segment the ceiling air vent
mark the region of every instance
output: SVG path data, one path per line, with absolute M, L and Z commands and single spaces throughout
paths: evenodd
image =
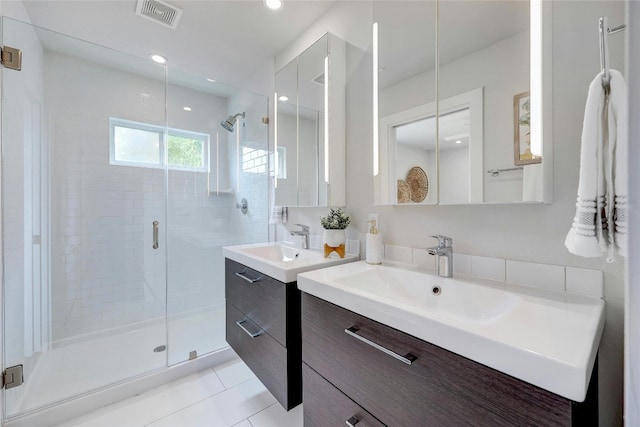
M 164 2 L 159 0 L 138 0 L 136 8 L 136 14 L 168 27 L 175 29 L 183 11 Z

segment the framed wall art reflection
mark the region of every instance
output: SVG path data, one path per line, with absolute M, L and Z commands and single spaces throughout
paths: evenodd
M 514 159 L 514 165 L 524 165 L 537 163 L 541 163 L 542 157 L 534 154 L 531 150 L 530 125 L 530 95 L 528 91 L 514 96 Z

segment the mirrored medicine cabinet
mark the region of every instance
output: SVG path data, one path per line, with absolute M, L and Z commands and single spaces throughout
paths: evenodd
M 328 32 L 275 74 L 274 113 L 274 171 L 275 205 L 296 207 L 317 206 L 345 206 L 345 116 L 346 62 L 347 46 L 345 42 L 331 33 Z
M 373 1 L 374 163 L 374 203 L 386 205 L 412 205 L 550 202 L 552 189 L 552 151 L 550 134 L 550 7 L 540 0 L 522 1 L 490 1 L 479 0 L 451 2 Z

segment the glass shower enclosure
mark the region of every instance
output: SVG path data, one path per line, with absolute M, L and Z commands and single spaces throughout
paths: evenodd
M 2 69 L 2 130 L 3 358 L 4 368 L 22 365 L 25 384 L 5 390 L 4 420 L 12 420 L 49 406 L 227 347 L 224 336 L 224 265 L 221 246 L 268 240 L 268 128 L 261 119 L 268 116 L 267 98 L 220 84 L 152 62 L 3 17 L 2 44 L 22 50 L 22 70 Z M 232 132 L 220 126 L 221 121 L 242 112 Z M 244 214 L 236 207 L 244 197 L 250 207 Z

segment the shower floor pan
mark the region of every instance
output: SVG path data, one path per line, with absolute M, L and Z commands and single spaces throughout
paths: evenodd
M 164 351 L 154 351 L 159 346 L 168 344 L 164 319 L 135 326 L 127 330 L 121 328 L 111 333 L 100 333 L 99 337 L 89 338 L 64 344 L 42 354 L 34 370 L 25 381 L 24 387 L 5 391 L 7 414 L 9 418 L 43 407 L 54 406 L 58 402 L 120 382 L 188 359 L 192 350 L 202 349 L 205 344 L 209 352 L 227 347 L 224 332 L 224 306 L 217 306 L 177 316 L 169 322 L 169 336 L 177 337 L 171 341 L 171 348 Z

